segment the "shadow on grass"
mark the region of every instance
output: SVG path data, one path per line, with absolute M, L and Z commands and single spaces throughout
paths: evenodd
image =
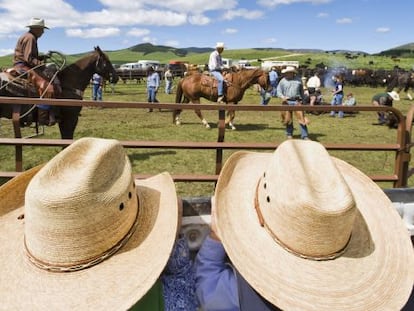
M 176 155 L 176 151 L 168 150 L 166 151 L 156 151 L 152 152 L 134 153 L 128 154 L 131 162 L 138 161 L 147 160 L 151 158 L 149 157 L 155 156 L 174 155 Z
M 283 126 L 277 127 L 271 127 L 267 124 L 238 124 L 236 123 L 234 124 L 237 129 L 236 132 L 250 131 L 263 130 L 283 130 L 284 128 Z M 212 124 L 210 123 L 211 128 L 215 128 L 216 129 L 218 127 L 217 124 Z M 230 130 L 230 129 L 227 124 L 226 126 L 226 130 Z

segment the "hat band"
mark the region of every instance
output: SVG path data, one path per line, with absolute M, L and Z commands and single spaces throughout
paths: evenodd
M 31 263 L 32 263 L 39 268 L 52 272 L 71 272 L 86 269 L 102 262 L 113 255 L 128 242 L 130 238 L 134 233 L 136 229 L 138 224 L 139 206 L 139 196 L 137 195 L 138 208 L 137 209 L 136 217 L 133 224 L 127 234 L 116 244 L 111 248 L 106 251 L 100 255 L 94 258 L 78 263 L 74 265 L 55 265 L 48 263 L 42 261 L 37 258 L 31 254 L 27 247 L 26 240 L 24 240 L 24 244 L 27 256 Z
M 266 223 L 260 208 L 260 205 L 258 197 L 258 193 L 259 185 L 262 179 L 262 176 L 258 182 L 256 187 L 254 204 L 255 208 L 259 221 L 260 225 L 266 229 L 266 230 L 276 242 L 278 244 L 284 249 L 292 254 L 301 258 L 314 260 L 316 261 L 331 260 L 340 257 L 345 251 L 351 239 L 352 233 L 351 233 L 347 242 L 343 248 L 336 252 L 329 254 L 321 256 L 313 256 L 304 254 L 296 251 L 291 248 L 280 240 L 278 237 Z

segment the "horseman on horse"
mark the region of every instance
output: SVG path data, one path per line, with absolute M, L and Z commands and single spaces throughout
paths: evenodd
M 27 26 L 30 30 L 23 34 L 18 40 L 15 49 L 13 63 L 14 67 L 10 72 L 15 74 L 19 78 L 26 77 L 28 82 L 35 87 L 39 97 L 43 98 L 56 98 L 61 91 L 59 80 L 57 78 L 53 73 L 50 73 L 50 68 L 46 71 L 45 62 L 46 60 L 51 57 L 51 52 L 44 55 L 39 55 L 37 41 L 41 37 L 44 32 L 44 29 L 49 29 L 45 24 L 44 19 L 32 18 Z M 54 114 L 49 106 L 39 107 L 39 123 L 43 125 L 54 125 L 56 121 Z

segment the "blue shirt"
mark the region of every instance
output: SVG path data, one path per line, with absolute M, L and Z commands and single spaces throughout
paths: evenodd
M 278 79 L 278 75 L 276 71 L 275 70 L 271 70 L 269 73 L 269 78 L 270 82 L 276 82 Z
M 102 85 L 102 78 L 99 74 L 95 73 L 94 72 L 92 79 L 92 83 L 96 85 Z
M 226 263 L 226 254 L 223 245 L 219 242 L 207 236 L 196 256 L 195 262 L 196 280 L 196 293 L 202 310 L 207 311 L 239 311 L 239 301 L 236 276 L 235 272 L 230 264 Z
M 147 77 L 147 87 L 150 87 L 159 88 L 160 80 L 159 76 L 157 72 L 152 72 L 154 73 L 150 73 Z

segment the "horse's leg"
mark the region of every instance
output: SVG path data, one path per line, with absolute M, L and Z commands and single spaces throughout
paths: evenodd
M 62 107 L 61 106 L 59 118 L 60 116 L 59 127 L 62 139 L 73 139 L 74 137 L 74 132 L 77 125 L 78 121 L 79 114 L 82 108 L 81 106 L 77 106 L 75 107 Z
M 236 130 L 236 127 L 234 126 L 235 110 L 229 109 L 227 112 L 226 120 L 225 123 L 228 124 L 231 130 Z M 230 104 L 233 105 L 235 104 Z
M 209 124 L 205 118 L 203 116 L 201 110 L 197 109 L 195 111 L 196 114 L 199 118 L 204 126 L 208 129 L 210 129 L 211 128 Z M 199 104 L 200 102 L 200 100 L 196 100 L 192 101 L 192 103 Z

